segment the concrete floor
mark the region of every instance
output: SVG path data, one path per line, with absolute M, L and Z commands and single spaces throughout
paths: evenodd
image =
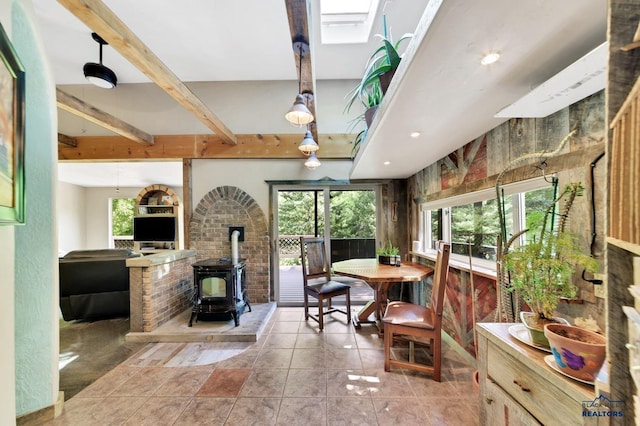
M 125 342 L 125 336 L 129 330 L 129 318 L 116 318 L 97 321 L 74 321 L 68 322 L 60 321 L 60 390 L 64 392 L 65 400 L 69 399 L 86 387 L 127 359 L 146 345 L 142 343 Z

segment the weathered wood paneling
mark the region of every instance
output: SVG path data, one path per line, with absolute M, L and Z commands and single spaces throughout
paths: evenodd
M 608 357 L 611 365 L 610 378 L 611 399 L 625 400 L 625 417 L 611 419 L 611 425 L 634 424 L 635 408 L 632 397 L 637 394 L 629 372 L 628 352 L 624 345 L 628 342 L 627 321 L 620 307 L 632 304 L 631 296 L 627 289 L 633 270 L 630 260 L 631 253 L 622 248 L 609 243 L 606 248 L 607 256 L 607 293 L 608 317 L 606 334 L 608 339 Z M 608 37 L 609 45 L 608 82 L 606 92 L 606 103 L 607 118 L 610 122 L 617 114 L 640 75 L 640 48 L 625 52 L 619 48 L 630 43 L 633 39 L 640 20 L 640 11 L 637 0 L 609 0 L 609 20 Z M 616 155 L 613 149 L 619 141 L 614 139 L 610 130 L 607 139 L 607 150 L 609 165 L 608 170 L 611 175 L 609 186 L 610 198 L 619 197 L 625 183 L 618 174 L 619 168 L 611 164 Z M 607 211 L 610 216 L 618 213 L 623 206 L 610 204 Z M 623 225 L 612 221 L 608 234 L 614 231 L 614 222 L 618 227 Z M 639 247 L 630 243 L 629 246 Z
M 558 173 L 561 185 L 577 180 L 585 184 L 586 194 L 575 203 L 576 212 L 572 215 L 571 228 L 579 235 L 586 252 L 591 246 L 592 228 L 590 175 L 591 163 L 604 152 L 604 96 L 601 92 L 545 118 L 539 119 L 512 119 L 467 144 L 446 159 L 436 162 L 410 178 L 408 182 L 409 198 L 418 202 L 427 202 L 494 187 L 497 176 L 511 161 L 524 154 L 555 150 L 560 142 L 571 130 L 576 129 L 579 136 L 570 141 L 561 154 L 546 160 L 546 174 Z M 450 305 L 445 330 L 462 346 L 471 352 L 473 347 L 472 336 L 469 332 L 472 326 L 471 297 L 468 272 L 456 271 L 452 282 L 456 282 L 459 288 L 455 296 L 448 299 Z M 564 304 L 559 307 L 559 311 L 568 318 L 593 316 L 602 328 L 605 323 L 604 300 L 595 298 L 592 284 L 580 281 L 581 270 L 574 278 L 579 287 L 579 296 L 585 303 L 580 305 Z M 495 321 L 496 303 L 495 280 L 476 277 L 477 301 L 477 315 L 480 321 Z M 604 243 L 604 217 L 606 184 L 604 183 L 605 163 L 604 159 L 596 168 L 595 191 L 596 218 L 598 218 L 595 247 L 602 247 Z M 503 180 L 505 184 L 541 176 L 541 171 L 535 162 L 513 169 L 505 174 Z M 595 250 L 595 256 L 603 263 L 601 250 Z M 417 235 L 412 232 L 411 239 L 417 239 Z M 411 219 L 418 220 L 419 214 Z

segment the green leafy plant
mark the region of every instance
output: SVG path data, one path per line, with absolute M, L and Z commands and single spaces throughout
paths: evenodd
M 384 94 L 380 82 L 380 76 L 386 73 L 395 71 L 401 60 L 401 56 L 398 51 L 401 43 L 405 40 L 412 38 L 414 34 L 408 33 L 404 34 L 398 41 L 394 43 L 390 34 L 387 29 L 386 16 L 383 16 L 383 34 L 376 34 L 376 37 L 380 38 L 382 43 L 371 56 L 367 62 L 363 76 L 359 82 L 347 95 L 347 103 L 345 107 L 345 112 L 349 112 L 355 103 L 358 103 L 364 107 L 365 111 L 378 106 L 382 101 Z M 367 128 L 359 131 L 353 141 L 352 158 L 356 155 L 367 133 Z M 365 122 L 365 114 L 364 112 L 352 120 L 350 127 L 351 132 L 361 123 Z
M 381 247 L 377 249 L 376 254 L 382 256 L 395 256 L 399 255 L 399 248 L 393 245 L 390 240 L 388 240 L 384 243 L 383 243 Z
M 516 291 L 536 315 L 539 322 L 551 318 L 562 297 L 573 298 L 576 294 L 576 289 L 571 277 L 578 266 L 589 272 L 597 272 L 598 262 L 589 255 L 584 254 L 574 235 L 566 229 L 570 210 L 576 197 L 582 195 L 584 189 L 581 183 L 574 182 L 567 185 L 563 192 L 549 205 L 544 214 L 543 222 L 538 234 L 528 240 L 527 244 L 516 247 L 507 252 L 504 257 L 504 264 L 510 279 L 508 291 Z M 508 248 L 519 237 L 529 230 L 525 230 L 510 238 L 507 244 Z M 556 225 L 554 218 L 560 201 L 564 201 L 559 211 L 559 218 Z
M 386 17 L 383 16 L 383 34 L 376 34 L 376 37 L 380 38 L 382 43 L 371 56 L 368 61 L 363 76 L 357 86 L 352 89 L 347 96 L 348 100 L 345 109 L 348 112 L 357 100 L 366 108 L 370 108 L 377 105 L 381 102 L 383 95 L 382 89 L 379 83 L 379 77 L 384 74 L 395 70 L 398 66 L 401 60 L 401 56 L 398 51 L 400 44 L 404 41 L 412 38 L 414 34 L 408 33 L 404 34 L 398 41 L 394 43 L 391 36 L 387 30 Z

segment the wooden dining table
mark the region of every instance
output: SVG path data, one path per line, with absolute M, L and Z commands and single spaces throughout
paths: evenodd
M 404 262 L 399 266 L 380 264 L 377 259 L 367 258 L 365 259 L 351 259 L 332 263 L 333 272 L 337 275 L 346 276 L 363 280 L 374 289 L 375 299 L 366 304 L 353 319 L 354 325 L 358 328 L 364 323 L 375 323 L 383 333 L 382 317 L 386 308 L 389 288 L 395 283 L 408 282 L 419 282 L 434 273 L 433 268 L 414 262 Z M 369 317 L 373 312 L 376 318 L 370 321 Z

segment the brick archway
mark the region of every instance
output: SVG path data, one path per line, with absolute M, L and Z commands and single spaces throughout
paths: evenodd
M 229 239 L 229 226 L 244 226 L 244 241 L 239 244 L 240 258 L 247 258 L 247 290 L 250 300 L 255 303 L 265 303 L 270 301 L 269 236 L 266 216 L 256 201 L 248 194 L 235 186 L 221 186 L 212 190 L 203 197 L 197 205 L 192 215 L 189 228 L 190 238 L 190 249 L 196 250 L 198 260 L 231 256 L 231 245 Z
M 170 188 L 164 185 L 157 184 L 153 184 L 146 187 L 142 189 L 139 193 L 136 198 L 136 205 L 141 205 L 148 204 L 147 199 L 154 194 L 158 192 L 163 192 L 172 198 L 173 203 L 174 207 L 180 205 L 180 199 L 176 193 Z

